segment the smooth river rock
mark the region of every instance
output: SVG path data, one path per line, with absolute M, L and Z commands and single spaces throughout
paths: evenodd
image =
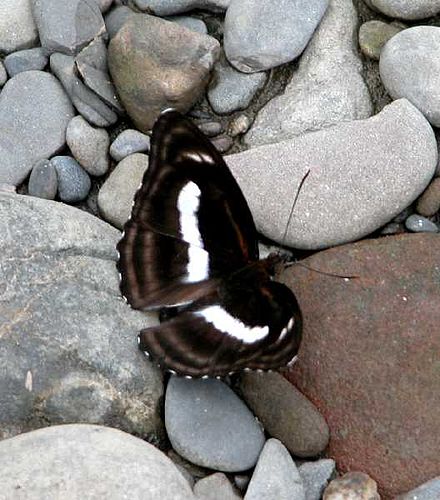
M 0 0 L 0 53 L 6 53 L 6 54 L 36 46 L 38 42 L 38 32 L 33 17 L 31 0 Z
M 302 310 L 304 321 L 303 339 L 297 362 L 287 377 L 320 409 L 330 428 L 329 456 L 337 462 L 338 471 L 363 471 L 376 481 L 383 499 L 389 499 L 408 491 L 440 474 L 438 451 L 440 447 L 440 420 L 437 415 L 440 404 L 440 366 L 438 354 L 440 350 L 440 234 L 407 234 L 364 241 L 320 252 L 285 271 L 281 279 L 293 289 Z
M 158 16 L 172 15 L 196 9 L 202 9 L 217 12 L 221 12 L 227 9 L 230 3 L 230 0 L 129 0 L 130 4 L 140 10 L 150 12 Z
M 406 20 L 414 20 L 426 18 L 433 16 L 440 12 L 440 0 L 364 0 L 368 5 L 373 8 L 390 17 L 403 19 Z
M 319 249 L 358 239 L 381 227 L 414 201 L 426 188 L 434 174 L 437 163 L 437 145 L 432 128 L 424 117 L 409 101 L 402 99 L 391 104 L 371 119 L 343 123 L 330 128 L 296 137 L 288 141 L 263 146 L 224 157 L 245 194 L 259 231 L 275 241 L 282 242 L 293 201 L 299 186 L 306 173 L 310 172 L 302 188 L 284 241 L 286 245 L 304 249 Z
M 103 221 L 85 212 L 60 203 L 32 197 L 0 192 L 0 345 L 0 388 L 1 400 L 0 423 L 0 439 L 41 427 L 62 423 L 85 422 L 113 426 L 155 442 L 163 439 L 163 429 L 159 414 L 159 407 L 163 393 L 162 376 L 138 349 L 136 337 L 139 330 L 157 323 L 156 317 L 132 310 L 121 298 L 115 261 L 118 256 L 115 247 L 121 233 Z

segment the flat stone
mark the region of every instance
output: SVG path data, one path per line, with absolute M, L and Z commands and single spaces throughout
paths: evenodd
M 29 500 L 68 498 L 72 500 L 91 499 L 119 499 L 123 498 L 153 500 L 160 498 L 169 498 L 175 500 L 190 500 L 195 498 L 189 486 L 174 465 L 162 452 L 144 441 L 121 431 L 107 427 L 77 424 L 57 426 L 26 433 L 0 442 L 0 466 L 2 473 L 2 496 L 9 499 L 22 498 Z
M 273 0 L 232 0 L 226 14 L 224 28 L 224 48 L 227 59 L 234 67 L 243 72 L 248 73 L 270 69 L 277 66 L 295 59 L 303 52 L 325 12 L 328 5 L 328 0 L 277 0 L 275 6 Z
M 183 112 L 187 112 L 201 96 L 209 80 L 211 70 L 219 55 L 219 43 L 214 38 L 191 31 L 174 23 L 144 14 L 131 17 L 111 40 L 109 47 L 109 69 L 122 103 L 135 124 L 143 132 L 147 132 L 151 128 L 162 110 L 171 106 Z
M 26 178 L 37 160 L 50 157 L 64 147 L 67 124 L 73 116 L 74 112 L 68 97 L 55 77 L 48 73 L 40 71 L 28 71 L 19 74 L 8 80 L 0 95 L 0 182 L 18 185 Z
M 207 34 L 208 32 L 207 27 L 204 21 L 200 19 L 188 16 L 174 16 L 172 17 L 168 17 L 167 20 L 174 22 L 193 31 L 197 32 L 201 34 Z
M 86 86 L 83 83 L 78 77 L 74 57 L 55 52 L 50 58 L 50 66 L 53 73 L 58 77 L 78 112 L 88 121 L 92 124 L 99 127 L 106 127 L 116 123 L 118 116 L 109 106 L 102 101 L 98 95 Z
M 16 194 L 0 193 L 0 273 L 3 278 L 0 287 L 1 300 L 0 321 L 0 391 L 2 395 L 2 409 L 0 413 L 0 439 L 45 426 L 62 423 L 85 422 L 117 427 L 153 442 L 160 442 L 163 437 L 163 428 L 159 415 L 163 388 L 161 375 L 138 349 L 136 338 L 140 329 L 157 324 L 155 316 L 132 310 L 121 298 L 115 262 L 117 258 L 116 245 L 121 233 L 96 217 L 64 204 Z
M 440 84 L 440 62 L 438 55 L 440 48 L 440 27 L 432 26 L 417 26 L 402 31 L 389 40 L 382 50 L 379 65 L 381 79 L 386 89 L 393 99 L 406 98 L 414 104 L 426 117 L 433 126 L 440 127 L 440 95 L 436 90 Z
M 33 70 L 43 70 L 48 63 L 48 59 L 41 47 L 18 51 L 8 55 L 4 61 L 5 66 L 10 77 L 12 77 L 21 72 Z
M 110 141 L 108 132 L 104 129 L 98 129 L 91 126 L 81 115 L 75 117 L 70 121 L 66 131 L 66 141 L 74 157 L 79 163 L 90 175 L 97 176 L 101 176 L 105 174 L 109 167 L 109 158 L 108 153 Z
M 293 265 L 280 277 L 294 292 L 299 302 L 304 320 L 303 337 L 298 361 L 287 376 L 303 394 L 314 402 L 329 424 L 331 436 L 327 455 L 335 460 L 339 471 L 366 471 L 378 484 L 381 496 L 387 499 L 408 491 L 440 474 L 438 451 L 440 447 L 440 421 L 438 417 L 440 402 L 440 365 L 434 361 L 440 351 L 440 339 L 438 327 L 440 323 L 440 236 L 436 234 L 407 234 L 367 240 L 317 253 L 301 262 L 306 267 Z M 329 276 L 324 273 L 355 277 L 346 279 Z
M 149 152 L 150 146 L 150 137 L 134 129 L 126 129 L 119 134 L 112 143 L 110 147 L 110 154 L 115 161 L 120 161 L 131 154 L 145 152 Z
M 194 487 L 193 491 L 197 499 L 204 500 L 239 500 L 242 498 L 237 492 L 229 481 L 225 474 L 221 473 L 215 473 L 198 481 Z
M 72 55 L 77 53 L 93 39 L 105 34 L 105 24 L 100 10 L 96 0 L 31 0 L 33 3 L 33 11 L 36 24 L 38 28 L 41 44 L 48 54 L 56 52 Z
M 323 459 L 313 462 L 306 462 L 299 466 L 298 470 L 304 486 L 306 500 L 321 500 L 323 493 L 329 482 L 336 474 L 336 465 L 333 459 Z
M 33 18 L 31 4 L 30 0 L 0 0 L 0 53 L 8 54 L 20 50 L 36 46 L 38 43 L 38 32 Z
M 28 193 L 29 195 L 51 200 L 55 199 L 58 188 L 58 180 L 56 171 L 53 165 L 47 160 L 39 160 L 34 166 L 31 172 L 28 185 Z
M 360 472 L 349 472 L 343 476 L 332 481 L 324 493 L 323 500 L 340 500 L 345 499 L 368 500 L 380 500 L 380 497 L 377 491 L 377 486 L 374 480 L 370 478 L 367 474 Z
M 430 217 L 435 215 L 440 209 L 440 178 L 434 178 L 430 184 L 427 189 L 418 200 L 416 207 L 418 213 L 426 217 Z
M 255 95 L 265 84 L 267 80 L 267 76 L 265 72 L 260 72 L 252 74 L 246 74 L 236 70 L 223 58 L 214 66 L 214 74 L 207 95 L 209 103 L 215 112 L 219 114 L 227 114 L 239 110 L 246 109 Z
M 58 192 L 60 200 L 65 202 L 72 203 L 84 200 L 87 196 L 91 187 L 91 182 L 90 178 L 84 169 L 80 166 L 78 162 L 69 156 L 56 156 L 51 159 L 50 164 L 56 169 L 58 180 Z
M 437 477 L 423 484 L 411 491 L 405 494 L 398 496 L 395 500 L 432 500 L 440 497 L 440 477 Z
M 216 12 L 221 12 L 226 10 L 230 4 L 230 0 L 130 0 L 130 4 L 139 9 L 160 16 L 172 15 L 196 9 L 201 9 Z
M 100 189 L 98 196 L 98 207 L 103 218 L 115 226 L 122 229 L 130 214 L 134 196 L 142 180 L 144 173 L 148 166 L 148 156 L 138 153 L 136 153 L 125 158 L 117 165 Z
M 8 78 L 8 76 L 4 65 L 2 61 L 0 61 L 0 88 L 5 84 Z
M 317 456 L 326 448 L 329 438 L 329 432 L 328 427 L 324 419 L 310 401 L 308 400 L 279 373 L 243 373 L 240 386 L 244 399 L 270 435 L 280 440 L 292 454 L 301 457 L 310 457 Z
M 134 11 L 125 5 L 121 5 L 114 8 L 106 15 L 105 20 L 106 28 L 109 38 L 113 38 L 119 30 L 129 18 L 137 15 Z
M 405 221 L 405 226 L 409 231 L 414 232 L 427 232 L 436 233 L 440 231 L 436 224 L 425 217 L 417 214 L 411 214 Z
M 377 115 L 367 120 L 342 123 L 330 128 L 296 137 L 288 141 L 264 146 L 226 157 L 227 162 L 245 194 L 259 231 L 274 240 L 296 248 L 307 249 L 318 249 L 358 239 L 381 227 L 414 201 L 424 190 L 433 176 L 437 163 L 437 146 L 432 129 L 421 113 L 408 100 L 399 100 L 386 107 Z M 303 178 L 308 171 L 311 171 L 302 188 L 284 242 L 283 240 L 294 197 Z
M 414 20 L 426 18 L 433 16 L 440 12 L 440 0 L 416 0 L 418 1 L 410 0 L 365 0 L 368 5 L 373 8 L 390 17 L 408 20 Z
M 182 456 L 193 463 L 220 471 L 231 472 L 247 470 L 255 465 L 265 440 L 264 435 L 255 418 L 243 403 L 227 385 L 217 379 L 196 379 L 190 380 L 172 376 L 168 383 L 165 401 L 165 424 L 169 439 L 174 449 Z
M 358 23 L 358 16 L 352 0 L 332 0 L 318 28 L 300 60 L 299 65 L 282 95 L 273 99 L 260 110 L 252 127 L 244 139 L 251 148 L 266 143 L 278 142 L 303 133 L 325 128 L 340 122 L 368 118 L 372 113 L 371 98 L 363 77 L 363 65 L 357 52 L 353 50 L 353 40 L 357 37 Z
M 259 458 L 244 498 L 246 500 L 269 500 L 273 499 L 282 500 L 306 500 L 304 488 L 297 467 L 286 449 L 281 442 L 276 439 L 269 439 L 265 444 Z
M 381 51 L 386 42 L 392 38 L 395 35 L 404 29 L 403 25 L 391 24 L 376 20 L 372 20 L 362 24 L 359 30 L 359 44 L 362 51 L 367 57 L 375 60 L 379 60 Z

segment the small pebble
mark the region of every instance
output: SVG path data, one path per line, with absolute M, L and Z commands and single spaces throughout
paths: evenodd
M 350 472 L 343 475 L 343 476 L 332 481 L 326 489 L 324 493 L 323 500 L 380 500 L 380 497 L 377 491 L 377 483 L 366 474 L 361 472 Z
M 87 173 L 79 164 L 76 160 L 68 156 L 55 156 L 50 162 L 57 172 L 58 180 L 58 194 L 61 201 L 71 203 L 82 201 L 87 197 L 91 187 L 91 180 Z
M 39 161 L 34 165 L 29 179 L 28 190 L 29 195 L 50 200 L 55 199 L 58 187 L 58 182 L 57 173 L 52 163 L 48 160 L 43 159 Z
M 7 56 L 4 61 L 6 69 L 10 77 L 12 77 L 21 72 L 33 70 L 43 70 L 48 63 L 48 58 L 44 51 L 41 47 L 25 50 L 15 52 Z
M 250 119 L 247 115 L 241 114 L 234 118 L 229 125 L 229 129 L 228 131 L 230 136 L 233 137 L 246 133 L 250 127 L 251 124 Z
M 220 153 L 224 153 L 228 151 L 232 146 L 233 144 L 233 140 L 229 136 L 223 135 L 224 136 L 219 136 L 213 139 L 212 142 L 213 144 Z
M 304 462 L 299 468 L 299 472 L 304 486 L 305 492 L 306 500 L 320 500 L 325 489 L 330 481 L 336 474 L 336 465 L 334 460 L 330 459 L 322 459 L 315 462 Z
M 439 229 L 436 224 L 425 217 L 417 214 L 413 214 L 406 219 L 405 225 L 408 230 L 412 232 L 427 232 L 438 233 Z
M 240 500 L 241 497 L 227 478 L 225 474 L 221 473 L 215 473 L 200 480 L 196 483 L 193 489 L 196 498 L 202 500 Z
M 94 128 L 79 114 L 69 122 L 66 133 L 66 141 L 74 157 L 79 163 L 90 175 L 97 176 L 102 176 L 107 172 L 109 165 L 108 151 L 110 142 L 108 132 L 102 128 Z
M 418 213 L 426 217 L 430 217 L 435 215 L 440 209 L 440 178 L 435 178 L 430 184 L 426 190 L 421 196 L 418 201 L 416 207 Z
M 223 127 L 221 123 L 219 122 L 214 121 L 210 121 L 208 122 L 204 122 L 199 124 L 198 127 L 203 133 L 209 137 L 213 137 L 217 136 L 223 131 Z
M 238 474 L 234 476 L 234 483 L 238 490 L 242 492 L 244 492 L 247 488 L 250 481 L 250 476 L 248 475 L 242 474 Z
M 410 207 L 408 207 L 403 210 L 398 215 L 394 217 L 393 222 L 403 223 L 413 212 L 413 209 Z
M 386 42 L 396 34 L 404 29 L 404 26 L 397 24 L 390 24 L 376 20 L 372 20 L 361 25 L 359 32 L 359 44 L 362 51 L 367 57 L 375 60 L 379 60 L 381 51 Z
M 149 152 L 150 146 L 150 137 L 147 135 L 133 129 L 126 129 L 120 133 L 112 143 L 110 147 L 110 154 L 114 160 L 119 161 L 134 153 Z
M 405 232 L 405 228 L 403 224 L 398 222 L 390 222 L 390 223 L 384 226 L 380 232 L 381 235 L 389 235 L 400 234 Z
M 8 76 L 4 65 L 2 61 L 0 59 L 0 88 L 6 83 Z
M 421 485 L 405 494 L 399 496 L 394 500 L 438 500 L 440 497 L 440 476 L 439 476 Z

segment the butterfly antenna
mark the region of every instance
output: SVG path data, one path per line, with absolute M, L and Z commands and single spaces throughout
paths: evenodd
M 304 268 L 310 271 L 325 275 L 327 276 L 334 277 L 346 280 L 355 279 L 359 279 L 360 277 L 361 276 L 353 275 L 341 275 L 336 273 L 332 273 L 313 268 L 306 265 L 301 262 L 292 262 L 287 264 L 286 263 L 285 267 L 290 267 L 294 265 L 296 265 Z
M 284 234 L 282 240 L 281 246 L 284 246 L 287 235 L 288 230 L 293 214 L 299 195 L 305 182 L 311 171 L 310 168 L 303 177 L 300 183 L 296 193 L 294 201 L 292 205 L 287 223 Z

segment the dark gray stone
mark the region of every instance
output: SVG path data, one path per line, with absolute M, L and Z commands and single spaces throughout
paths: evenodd
M 408 230 L 412 232 L 430 232 L 435 233 L 439 232 L 439 228 L 436 224 L 425 217 L 417 214 L 413 214 L 408 217 L 405 222 L 405 225 Z
M 41 44 L 48 54 L 59 52 L 71 55 L 77 53 L 93 39 L 105 34 L 105 24 L 100 10 L 96 0 L 32 0 L 34 17 L 38 28 Z
M 88 121 L 94 125 L 100 127 L 105 127 L 116 123 L 118 116 L 112 109 L 101 100 L 97 94 L 83 84 L 76 74 L 76 70 L 75 59 L 71 56 L 66 55 L 59 53 L 54 53 L 50 58 L 50 65 L 51 69 L 61 82 L 79 113 Z
M 174 449 L 181 455 L 195 464 L 221 471 L 230 472 L 246 470 L 254 466 L 264 443 L 264 435 L 255 418 L 243 403 L 227 385 L 216 379 L 199 380 L 195 379 L 191 380 L 172 376 L 169 381 L 166 393 L 165 406 L 165 423 L 169 439 Z
M 111 145 L 110 148 L 110 154 L 117 162 L 132 154 L 137 153 L 148 152 L 150 148 L 150 137 L 134 129 L 126 129 L 118 135 Z
M 51 200 L 55 199 L 58 187 L 58 180 L 56 171 L 53 165 L 47 160 L 39 160 L 34 166 L 31 172 L 28 185 L 28 195 Z
M 394 500 L 434 500 L 440 498 L 440 476 L 425 483 L 405 494 L 399 496 Z
M 21 72 L 32 70 L 43 70 L 48 63 L 48 59 L 41 47 L 30 49 L 15 52 L 7 56 L 4 61 L 5 66 L 10 77 L 12 77 Z
M 56 156 L 51 159 L 50 163 L 56 170 L 58 178 L 58 190 L 59 198 L 65 202 L 72 203 L 80 201 L 86 198 L 91 188 L 91 180 L 87 173 L 79 164 L 76 160 L 68 156 Z
M 289 453 L 282 443 L 276 439 L 269 439 L 264 446 L 259 458 L 244 498 L 246 500 L 309 500 L 305 495 L 303 484 L 297 468 Z
M 38 32 L 32 15 L 31 2 L 28 0 L 0 0 L 0 53 L 6 53 L 6 54 L 36 46 L 38 42 Z
M 16 185 L 20 184 L 28 175 L 36 161 L 56 154 L 65 144 L 65 134 L 68 123 L 74 114 L 70 101 L 57 79 L 49 73 L 38 71 L 27 71 L 19 74 L 7 81 L 0 94 L 0 182 Z
M 201 34 L 207 34 L 208 32 L 207 27 L 204 21 L 200 19 L 188 16 L 172 16 L 172 17 L 165 18 L 170 21 L 175 22 L 180 25 L 186 28 Z
M 126 6 L 122 5 L 114 8 L 106 15 L 105 20 L 106 27 L 109 38 L 113 38 L 129 18 L 136 15 L 134 11 Z
M 159 16 L 174 15 L 182 12 L 186 12 L 195 9 L 202 9 L 217 12 L 221 12 L 227 9 L 231 0 L 129 0 L 130 3 L 137 8 Z
M 232 0 L 226 14 L 224 28 L 224 48 L 227 59 L 238 70 L 248 73 L 269 69 L 297 58 L 303 52 L 325 12 L 329 2 L 328 0 L 278 0 L 275 8 L 272 0 Z
M 0 273 L 3 278 L 0 285 L 1 304 L 0 315 L 0 391 L 2 395 L 0 418 L 0 439 L 41 427 L 60 423 L 85 422 L 117 427 L 156 442 L 164 436 L 159 413 L 162 391 L 162 376 L 137 348 L 136 335 L 140 329 L 157 324 L 156 317 L 133 310 L 121 299 L 115 262 L 117 255 L 115 247 L 121 233 L 101 220 L 87 213 L 64 204 L 16 194 L 0 193 Z M 41 458 L 33 463 L 41 463 Z
M 321 500 L 324 491 L 328 484 L 336 475 L 336 465 L 334 460 L 330 459 L 322 459 L 315 462 L 307 462 L 300 465 L 298 470 L 304 486 L 306 500 Z
M 58 426 L 34 431 L 0 442 L 0 466 L 2 473 L 2 498 L 34 500 L 64 498 L 74 500 L 87 499 L 120 499 L 124 498 L 150 500 L 164 499 L 183 500 L 191 500 L 195 498 L 190 487 L 171 461 L 159 450 L 142 440 L 121 431 L 107 427 L 77 424 Z

